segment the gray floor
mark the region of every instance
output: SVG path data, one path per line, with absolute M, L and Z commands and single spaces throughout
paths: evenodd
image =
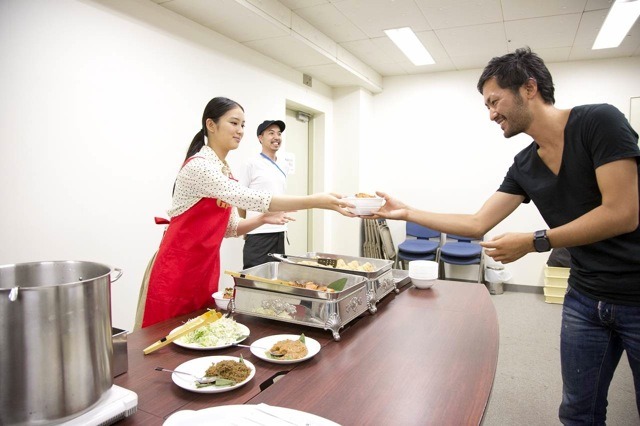
M 557 415 L 558 407 L 561 400 L 562 384 L 560 370 L 559 337 L 562 305 L 544 303 L 544 295 L 506 290 L 504 294 L 491 296 L 497 311 L 500 333 L 500 347 L 497 371 L 491 396 L 482 426 L 526 425 L 530 426 L 560 424 Z M 636 407 L 632 375 L 625 353 L 617 369 L 609 391 L 608 425 L 640 425 L 640 419 Z

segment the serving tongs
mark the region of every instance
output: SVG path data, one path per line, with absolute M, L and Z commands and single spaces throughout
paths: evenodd
M 300 261 L 316 261 L 319 265 L 328 266 L 333 268 L 337 268 L 337 259 L 317 257 L 317 258 L 280 254 L 269 253 L 268 255 L 276 259 L 290 263 L 300 263 L 298 262 L 294 262 L 288 259 L 297 259 Z
M 225 274 L 227 274 L 233 277 L 246 279 L 260 282 L 276 284 L 285 285 L 291 287 L 295 287 L 291 281 L 276 279 L 267 278 L 244 273 L 225 270 Z M 347 278 L 341 278 L 327 285 L 327 287 L 335 291 L 342 291 L 347 283 Z
M 223 315 L 215 310 L 211 310 L 189 321 L 168 335 L 157 341 L 143 350 L 143 353 L 146 355 L 165 346 L 180 337 L 202 326 L 217 321 Z
M 225 274 L 238 278 L 242 278 L 255 281 L 284 285 L 288 286 L 292 286 L 292 283 L 289 281 L 278 279 L 273 279 L 262 277 L 252 275 L 233 271 L 225 270 Z

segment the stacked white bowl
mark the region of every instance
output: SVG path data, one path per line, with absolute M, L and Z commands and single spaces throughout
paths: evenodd
M 434 261 L 421 260 L 409 261 L 409 277 L 416 288 L 424 289 L 431 288 L 438 276 L 438 263 Z

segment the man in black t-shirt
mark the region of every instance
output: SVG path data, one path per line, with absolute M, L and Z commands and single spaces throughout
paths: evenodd
M 554 248 L 567 247 L 571 255 L 571 270 L 563 306 L 561 338 L 561 357 L 563 384 L 563 396 L 559 411 L 560 421 L 565 424 L 604 424 L 606 419 L 607 392 L 615 369 L 625 349 L 634 377 L 637 405 L 640 413 L 640 294 L 639 159 L 638 136 L 621 112 L 607 104 L 577 106 L 571 109 L 556 109 L 552 78 L 542 59 L 526 47 L 501 57 L 493 58 L 485 68 L 476 87 L 483 96 L 491 120 L 499 125 L 506 138 L 525 132 L 534 142 L 517 154 L 500 187 L 475 214 L 442 214 L 415 209 L 383 193 L 386 203 L 376 216 L 415 222 L 442 232 L 473 237 L 481 237 L 512 213 L 522 203 L 534 202 L 550 229 L 526 233 L 507 233 L 481 243 L 487 255 L 502 263 L 512 262 L 531 252 L 544 252 Z

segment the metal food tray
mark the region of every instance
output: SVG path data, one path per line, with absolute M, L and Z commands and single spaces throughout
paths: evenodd
M 408 271 L 406 270 L 393 269 L 392 272 L 393 277 L 397 288 L 403 287 L 411 282 L 410 277 L 409 279 Z
M 240 276 L 234 276 L 235 285 L 235 297 L 230 305 L 232 311 L 248 315 L 331 330 L 335 341 L 340 340 L 339 330 L 352 320 L 367 310 L 367 281 L 361 276 L 344 274 L 339 272 L 318 269 L 282 262 L 270 262 L 240 271 Z M 345 277 L 347 281 L 343 290 L 330 293 L 244 278 L 242 274 L 268 279 L 277 279 L 291 281 L 312 281 L 318 284 L 326 285 Z
M 318 265 L 300 265 L 310 268 L 315 268 L 325 270 L 329 270 L 349 274 L 362 276 L 367 279 L 367 303 L 369 311 L 374 315 L 377 311 L 376 303 L 392 291 L 399 293 L 399 286 L 394 278 L 392 269 L 393 261 L 389 260 L 325 253 L 315 252 L 308 252 L 306 255 L 298 256 L 279 254 L 272 254 L 271 256 L 284 262 L 298 264 L 302 261 L 312 261 L 319 258 L 330 259 L 343 259 L 347 264 L 355 260 L 361 265 L 368 262 L 374 266 L 374 271 L 361 271 L 346 269 L 334 268 L 330 266 Z

